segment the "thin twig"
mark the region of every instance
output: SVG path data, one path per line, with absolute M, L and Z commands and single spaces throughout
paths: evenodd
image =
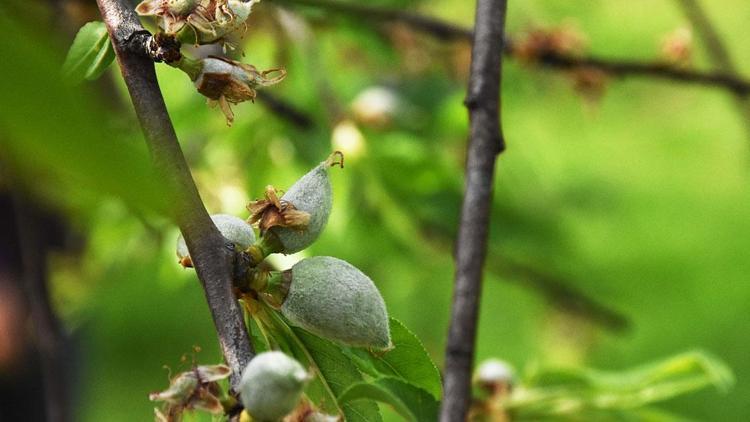
M 606 58 L 593 55 L 578 57 L 549 53 L 539 58 L 538 62 L 540 66 L 558 69 L 574 69 L 584 67 L 599 69 L 613 76 L 622 77 L 639 76 L 726 89 L 739 96 L 746 97 L 750 94 L 750 81 L 727 71 L 709 72 L 680 68 L 656 61 Z M 366 22 L 395 22 L 402 23 L 413 29 L 442 40 L 459 40 L 470 41 L 472 37 L 472 30 L 442 20 L 407 11 L 363 5 L 359 3 L 330 0 L 281 0 L 282 3 L 297 4 L 324 9 L 331 12 L 355 16 Z M 514 49 L 511 37 L 506 36 L 504 54 L 510 58 L 514 58 Z
M 710 19 L 697 0 L 678 0 L 681 7 L 705 45 L 709 57 L 716 67 L 721 71 L 729 75 L 738 75 L 737 69 L 726 46 L 717 30 L 712 23 Z M 735 91 L 736 103 L 738 109 L 742 115 L 746 131 L 750 136 L 750 101 L 747 96 L 747 92 L 743 92 Z
M 620 60 L 606 59 L 594 56 L 575 57 L 549 53 L 539 57 L 538 62 L 541 66 L 560 69 L 595 68 L 613 76 L 625 78 L 631 76 L 652 77 L 672 81 L 712 87 L 719 87 L 744 97 L 750 95 L 750 81 L 739 78 L 731 74 L 723 72 L 703 72 L 687 69 L 677 68 L 665 63 L 630 60 Z M 512 57 L 512 46 L 505 49 Z
M 269 93 L 260 89 L 257 93 L 257 98 L 258 102 L 264 105 L 271 113 L 284 120 L 290 123 L 299 129 L 304 130 L 308 130 L 313 128 L 315 123 L 312 117 L 304 111 L 298 108 L 286 100 Z
M 584 292 L 571 285 L 569 281 L 561 279 L 556 275 L 549 274 L 531 266 L 516 262 L 511 262 L 506 259 L 501 261 L 491 261 L 488 270 L 501 275 L 507 280 L 532 289 L 542 295 L 550 305 L 564 312 L 574 315 L 615 332 L 623 332 L 629 330 L 631 322 L 628 317 L 589 296 Z
M 378 22 L 383 21 L 399 22 L 443 40 L 472 39 L 472 31 L 448 22 L 404 10 L 365 5 L 357 2 L 346 2 L 335 0 L 280 0 L 281 3 L 299 4 L 355 16 Z
M 716 66 L 725 71 L 734 73 L 736 69 L 728 51 L 725 46 L 718 32 L 697 0 L 678 0 L 678 2 L 694 28 L 704 42 L 709 56 Z
M 179 227 L 185 239 L 199 278 L 203 286 L 225 359 L 232 371 L 230 382 L 234 390 L 238 386 L 241 372 L 254 353 L 248 337 L 243 316 L 232 291 L 232 278 L 236 256 L 233 245 L 222 236 L 209 217 L 200 197 L 179 144 L 156 79 L 153 62 L 144 49 L 143 42 L 133 42 L 144 35 L 144 30 L 132 8 L 126 0 L 96 0 L 106 24 L 133 104 L 152 157 L 156 169 L 164 183 L 166 192 L 180 192 L 173 199 L 172 217 Z
M 505 148 L 500 120 L 500 107 L 502 64 L 501 56 L 497 52 L 502 51 L 506 6 L 506 0 L 478 0 L 477 4 L 471 66 L 468 91 L 465 103 L 469 111 L 470 125 L 470 136 L 467 154 L 465 191 L 455 252 L 456 268 L 454 293 L 446 351 L 444 394 L 440 418 L 442 422 L 465 421 L 469 407 L 471 371 L 473 363 L 482 275 L 487 249 L 488 230 L 492 200 L 494 169 L 497 155 Z

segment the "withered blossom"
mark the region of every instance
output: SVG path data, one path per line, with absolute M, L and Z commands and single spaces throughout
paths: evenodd
M 257 224 L 261 232 L 261 237 L 269 229 L 275 226 L 304 229 L 310 222 L 310 214 L 296 209 L 292 203 L 279 199 L 277 191 L 274 187 L 270 185 L 266 187 L 264 199 L 251 202 L 247 207 L 251 214 L 248 219 L 248 223 L 253 224 Z
M 224 414 L 224 409 L 219 398 L 222 393 L 217 381 L 227 378 L 231 372 L 230 368 L 224 365 L 203 365 L 179 374 L 171 380 L 169 388 L 163 391 L 150 394 L 148 398 L 152 401 L 161 401 L 165 402 L 163 409 L 154 409 L 156 422 L 171 422 L 181 420 L 184 410 L 198 409 L 214 414 Z
M 275 68 L 259 72 L 255 66 L 224 58 L 211 56 L 202 60 L 202 67 L 194 81 L 198 91 L 209 99 L 209 105 L 218 105 L 226 117 L 228 126 L 233 123 L 234 117 L 230 104 L 235 104 L 249 100 L 253 102 L 256 96 L 255 87 L 274 85 L 285 78 L 287 72 L 282 68 Z M 272 74 L 277 74 L 277 76 L 268 77 Z
M 193 33 L 196 44 L 205 44 L 219 41 L 225 36 L 245 26 L 253 5 L 261 0 L 143 0 L 135 9 L 140 16 L 155 16 L 160 27 L 168 34 L 175 34 L 188 27 Z

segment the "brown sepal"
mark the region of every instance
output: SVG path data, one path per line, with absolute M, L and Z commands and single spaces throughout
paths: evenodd
M 303 229 L 309 224 L 310 218 L 310 214 L 304 211 L 298 210 L 291 203 L 279 199 L 277 191 L 274 187 L 270 185 L 266 187 L 265 195 L 265 199 L 253 201 L 247 207 L 251 214 L 247 222 L 258 226 L 262 236 L 269 229 L 276 226 Z

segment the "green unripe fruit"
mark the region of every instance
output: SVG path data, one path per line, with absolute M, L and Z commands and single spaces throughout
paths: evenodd
M 305 212 L 310 215 L 309 222 L 306 226 L 301 228 L 276 226 L 269 229 L 268 233 L 275 237 L 281 245 L 280 253 L 289 254 L 298 252 L 308 247 L 317 239 L 327 223 L 332 207 L 332 189 L 328 173 L 331 163 L 323 162 L 302 177 L 282 196 L 281 200 L 293 205 L 296 210 Z
M 256 239 L 252 227 L 240 218 L 226 214 L 215 214 L 210 217 L 214 223 L 224 237 L 235 244 L 239 249 L 245 249 L 254 244 Z M 176 251 L 178 257 L 183 266 L 193 266 L 186 243 L 182 235 L 180 235 L 177 240 Z
M 240 398 L 245 408 L 255 421 L 277 421 L 292 411 L 298 403 L 306 383 L 310 378 L 309 374 L 297 361 L 278 351 L 271 351 L 262 353 L 253 358 L 243 372 L 240 384 Z
M 294 325 L 301 327 L 319 336 L 348 345 L 383 349 L 391 347 L 388 317 L 383 299 L 371 279 L 355 267 L 345 261 L 331 257 L 313 257 L 302 260 L 281 276 L 289 280 L 288 291 L 280 309 L 282 314 Z

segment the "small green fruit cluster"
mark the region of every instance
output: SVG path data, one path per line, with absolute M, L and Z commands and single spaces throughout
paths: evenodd
M 270 273 L 257 267 L 269 253 L 295 253 L 308 247 L 318 238 L 327 223 L 332 207 L 332 190 L 328 171 L 333 164 L 343 164 L 343 157 L 336 153 L 301 177 L 280 199 L 272 187 L 267 188 L 265 199 L 255 201 L 248 206 L 251 215 L 247 223 L 235 217 L 219 214 L 212 217 L 223 235 L 247 253 L 250 270 L 244 280 L 237 281 L 236 287 L 243 292 L 252 292 L 281 313 L 291 325 L 301 327 L 314 334 L 346 345 L 383 350 L 391 347 L 388 317 L 384 301 L 372 280 L 357 268 L 341 259 L 323 256 L 303 259 L 287 271 Z M 189 262 L 189 256 L 184 240 L 179 238 L 177 251 L 182 263 Z M 262 240 L 257 244 L 249 223 L 258 224 Z
M 297 405 L 300 400 L 304 387 L 310 378 L 310 374 L 295 360 L 278 351 L 263 352 L 252 359 L 243 372 L 240 384 L 240 398 L 245 408 L 255 421 L 277 421 L 291 412 Z

